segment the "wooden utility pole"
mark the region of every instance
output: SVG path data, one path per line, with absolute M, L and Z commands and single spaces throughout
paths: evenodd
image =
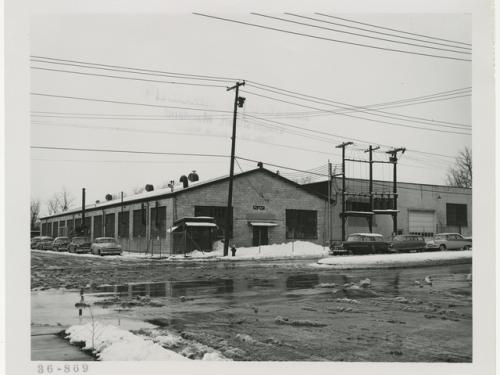
M 393 164 L 393 211 L 394 209 L 393 218 L 393 232 L 396 236 L 398 231 L 397 212 L 397 200 L 398 196 L 397 189 L 397 163 L 398 159 L 397 156 L 398 152 L 405 153 L 406 149 L 401 147 L 385 152 L 390 155 L 389 161 Z
M 230 164 L 229 183 L 228 200 L 227 205 L 226 220 L 226 224 L 224 240 L 224 249 L 223 255 L 226 256 L 228 255 L 230 233 L 229 232 L 232 222 L 232 199 L 233 187 L 234 171 L 235 149 L 236 132 L 237 110 L 238 107 L 243 107 L 244 102 L 245 98 L 239 96 L 239 87 L 245 85 L 245 81 L 237 82 L 234 86 L 227 88 L 227 92 L 228 91 L 235 89 L 234 111 L 233 115 L 233 119 L 231 151 Z
M 81 229 L 82 231 L 84 236 L 88 235 L 87 234 L 86 232 L 85 215 L 85 188 L 82 188 L 82 220 Z
M 352 142 L 344 142 L 341 144 L 336 146 L 336 148 L 342 148 L 342 214 L 341 212 L 342 220 L 342 241 L 345 241 L 345 210 L 346 206 L 345 201 L 345 168 L 345 147 L 354 143 Z
M 331 207 L 332 185 L 332 165 L 329 159 L 328 161 L 328 207 L 327 211 L 328 219 L 327 217 L 328 233 L 328 244 L 329 248 L 331 247 L 332 243 L 332 232 L 331 230 L 332 226 Z
M 374 148 L 371 144 L 368 149 L 369 150 L 365 150 L 365 152 L 369 152 L 369 211 L 373 213 L 373 175 L 373 152 L 381 147 L 378 146 Z M 373 230 L 373 215 L 372 215 L 368 217 L 369 230 L 371 234 Z

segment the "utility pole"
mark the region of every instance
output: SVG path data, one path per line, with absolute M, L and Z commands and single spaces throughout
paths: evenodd
M 398 159 L 397 156 L 398 152 L 404 153 L 406 150 L 406 148 L 401 147 L 385 152 L 390 155 L 389 161 L 393 164 L 393 211 L 394 209 L 393 218 L 393 229 L 394 235 L 397 235 L 397 230 L 398 226 L 397 219 L 397 199 L 398 195 L 397 190 L 397 163 Z
M 235 149 L 236 132 L 237 110 L 238 107 L 242 108 L 246 98 L 239 96 L 239 87 L 245 85 L 245 81 L 241 82 L 237 82 L 234 86 L 227 88 L 227 92 L 228 91 L 235 89 L 234 111 L 233 115 L 233 119 L 231 151 L 230 163 L 229 186 L 227 207 L 226 218 L 226 223 L 223 255 L 226 256 L 228 255 L 229 243 L 229 230 L 231 226 L 232 222 L 232 199 L 233 187 L 234 171 Z
M 81 226 L 83 233 L 84 237 L 85 236 L 87 235 L 86 231 L 85 216 L 85 188 L 82 188 L 82 222 Z
M 341 144 L 336 146 L 336 148 L 342 148 L 342 215 L 342 241 L 345 241 L 345 210 L 346 206 L 345 201 L 345 168 L 345 147 L 354 143 L 352 142 L 344 142 Z
M 371 144 L 368 150 L 365 150 L 365 152 L 369 152 L 369 210 L 373 213 L 373 175 L 373 152 L 381 147 L 378 146 L 374 148 Z M 371 234 L 373 230 L 373 215 L 372 215 L 368 217 L 369 230 Z
M 328 161 L 328 207 L 327 211 L 328 219 L 327 217 L 328 233 L 328 244 L 330 249 L 332 242 L 332 232 L 331 230 L 332 226 L 331 207 L 332 185 L 332 165 L 329 159 Z

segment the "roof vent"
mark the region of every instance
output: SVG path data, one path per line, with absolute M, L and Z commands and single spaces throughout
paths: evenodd
M 183 185 L 183 188 L 187 188 L 189 183 L 188 182 L 188 177 L 184 175 L 182 175 L 179 180 Z
M 149 192 L 154 190 L 154 186 L 151 184 L 146 184 L 145 187 L 145 191 Z
M 194 182 L 199 181 L 199 177 L 195 170 L 193 170 L 188 176 L 188 180 L 192 182 Z
M 107 202 L 108 201 L 111 201 L 113 198 L 114 197 L 110 194 L 106 194 L 105 198 Z
M 100 200 L 96 200 L 95 203 L 98 204 L 100 203 Z

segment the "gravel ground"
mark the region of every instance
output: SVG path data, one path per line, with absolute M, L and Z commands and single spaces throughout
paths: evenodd
M 274 361 L 366 361 L 431 362 L 472 362 L 472 285 L 467 276 L 471 271 L 471 264 L 400 269 L 370 270 L 334 270 L 314 267 L 311 260 L 166 264 L 160 261 L 119 258 L 81 257 L 32 251 L 32 293 L 37 308 L 32 310 L 32 319 L 38 322 L 50 308 L 52 288 L 63 288 L 77 296 L 74 291 L 83 287 L 96 308 L 106 312 L 108 319 L 126 319 L 150 323 L 148 327 L 133 331 L 189 358 L 198 359 L 212 349 L 233 360 Z

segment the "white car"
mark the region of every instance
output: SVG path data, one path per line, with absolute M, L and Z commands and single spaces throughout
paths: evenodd
M 100 237 L 95 239 L 91 246 L 91 252 L 92 254 L 104 256 L 105 255 L 122 255 L 122 250 L 121 245 L 117 243 L 115 239 L 111 237 Z
M 472 248 L 472 239 L 468 239 L 460 234 L 456 233 L 440 233 L 436 234 L 433 240 L 428 241 L 426 247 L 429 249 L 438 249 L 442 251 L 447 250 L 457 250 L 461 249 L 468 250 Z

